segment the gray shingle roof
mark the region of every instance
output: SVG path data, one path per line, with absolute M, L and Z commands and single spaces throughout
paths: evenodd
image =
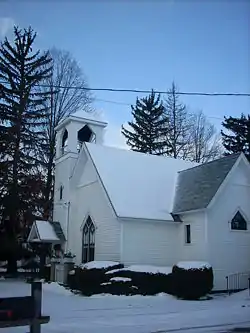
M 182 171 L 178 173 L 178 178 L 173 208 L 173 214 L 199 209 L 206 208 L 216 193 L 222 183 L 233 166 L 240 155 L 240 153 L 236 153 L 219 159 L 214 161 L 210 162 Z
M 60 241 L 64 242 L 66 239 L 60 223 L 61 222 L 57 222 L 53 221 L 54 222 L 50 222 L 53 227 L 54 230 L 57 236 L 60 240 Z

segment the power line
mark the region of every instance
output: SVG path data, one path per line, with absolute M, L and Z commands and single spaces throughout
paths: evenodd
M 118 105 L 131 106 L 131 104 L 123 102 L 108 100 L 104 99 L 106 100 L 103 99 L 95 98 L 94 101 L 102 102 L 107 103 L 114 104 Z M 222 121 L 220 120 L 224 120 L 224 118 L 215 116 L 207 116 L 206 114 L 207 119 L 208 118 L 219 120 Z
M 93 88 L 83 87 L 71 86 L 73 87 L 67 86 L 51 86 L 54 88 L 60 89 L 78 89 L 92 91 L 99 91 L 114 92 L 118 92 L 139 93 L 150 93 L 153 91 L 151 90 L 128 89 L 110 88 Z M 250 93 L 215 93 L 195 92 L 178 92 L 179 95 L 183 95 L 204 96 L 233 96 L 250 97 Z M 171 94 L 171 91 L 160 91 L 154 90 L 155 93 L 160 94 Z M 46 88 L 52 87 L 48 85 L 39 85 L 42 87 L 48 87 Z
M 94 101 L 97 101 L 107 103 L 114 104 L 118 105 L 131 106 L 131 103 L 129 103 L 117 101 L 108 100 L 104 99 L 94 98 Z
M 92 91 L 100 91 L 119 92 L 123 92 L 144 93 L 151 93 L 152 90 L 142 90 L 126 89 L 104 88 L 89 88 L 85 87 L 69 86 L 60 86 L 52 85 L 54 86 L 46 85 L 37 85 L 35 86 L 46 87 L 51 88 L 51 87 L 59 89 L 78 89 Z M 249 94 L 245 93 L 208 93 L 188 92 L 178 92 L 178 94 L 182 95 L 215 96 L 245 96 L 250 97 L 250 92 Z M 94 101 L 96 101 L 118 105 L 131 106 L 131 103 L 109 100 L 104 99 L 94 98 Z M 220 120 L 224 120 L 223 118 L 214 116 L 205 116 L 208 118 Z M 156 93 L 163 94 L 170 94 L 172 93 L 167 91 L 165 92 L 157 91 L 153 91 Z M 0 81 L 0 83 L 6 83 L 8 82 Z
M 39 84 L 35 86 L 48 88 L 63 89 L 76 89 L 90 91 L 96 91 L 117 92 L 138 93 L 150 93 L 153 91 L 151 90 L 130 89 L 108 88 L 93 88 L 87 87 L 59 85 L 53 85 Z M 245 97 L 250 97 L 250 93 L 218 93 L 196 92 L 179 92 L 178 90 L 177 94 L 179 95 L 198 96 L 226 96 Z M 154 90 L 155 93 L 160 94 L 167 94 L 167 95 L 171 94 L 171 91 L 162 91 Z M 1 84 L 8 83 L 9 82 L 0 81 Z

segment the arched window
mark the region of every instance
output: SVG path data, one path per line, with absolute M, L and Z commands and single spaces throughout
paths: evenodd
M 95 245 L 95 227 L 89 215 L 84 225 L 82 233 L 82 262 L 84 263 L 95 260 L 94 259 Z
M 231 221 L 231 229 L 234 230 L 247 230 L 247 223 L 243 216 L 242 215 L 238 210 L 237 212 Z
M 63 134 L 62 141 L 61 149 L 62 153 L 63 154 L 67 151 L 68 139 L 68 132 L 66 128 Z

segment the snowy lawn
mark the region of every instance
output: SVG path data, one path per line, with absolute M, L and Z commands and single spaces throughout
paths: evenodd
M 88 298 L 73 294 L 52 282 L 52 284 L 43 284 L 43 313 L 51 316 L 51 320 L 49 324 L 43 325 L 42 332 L 47 333 L 144 333 L 156 332 L 161 333 L 179 330 L 182 332 L 225 332 L 225 328 L 232 324 L 231 328 L 234 326 L 250 326 L 250 299 L 248 291 L 243 292 L 230 296 L 217 296 L 213 300 L 205 301 L 183 301 L 175 299 L 169 295 L 149 296 L 120 296 L 96 295 Z M 0 281 L 0 297 L 11 296 L 22 296 L 30 294 L 30 285 L 20 281 Z M 14 328 L 2 329 L 0 333 L 25 333 L 29 329 L 20 327 L 21 328 Z

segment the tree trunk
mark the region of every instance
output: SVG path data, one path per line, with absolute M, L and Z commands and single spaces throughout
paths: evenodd
M 16 256 L 13 256 L 13 255 L 9 257 L 7 263 L 7 273 L 11 275 L 16 275 L 17 273 L 17 265 Z
M 49 220 L 51 218 L 52 214 L 52 197 L 53 189 L 54 183 L 53 185 L 54 175 L 54 164 L 53 166 L 54 160 L 54 151 L 55 139 L 54 141 L 53 139 L 52 144 L 50 147 L 50 152 L 49 159 L 47 167 L 47 175 L 45 191 L 44 196 L 45 203 L 44 204 L 44 212 L 43 216 L 45 220 Z

